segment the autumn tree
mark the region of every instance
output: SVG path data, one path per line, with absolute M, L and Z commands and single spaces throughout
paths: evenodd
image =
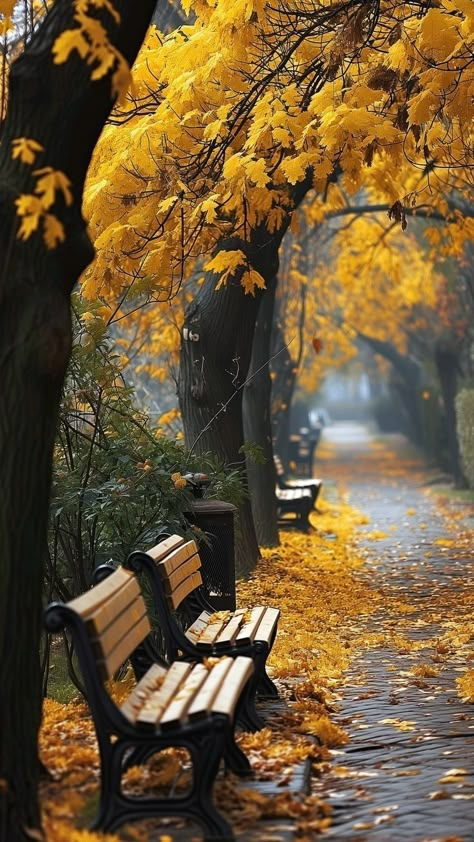
M 0 566 L 0 668 L 2 685 L 0 759 L 0 837 L 11 842 L 23 842 L 39 835 L 40 821 L 37 793 L 39 770 L 37 739 L 41 710 L 39 649 L 41 618 L 41 598 L 53 443 L 62 383 L 71 348 L 70 295 L 79 275 L 94 256 L 81 212 L 83 186 L 89 161 L 104 123 L 119 93 L 128 84 L 128 70 L 143 40 L 155 6 L 154 0 L 132 6 L 122 0 L 76 0 L 72 3 L 58 0 L 32 35 L 24 51 L 11 67 L 7 112 L 1 130 L 2 199 L 0 221 L 3 273 L 0 294 L 1 380 L 0 447 L 2 476 L 0 507 L 0 532 L 2 551 Z M 5 16 L 13 12 L 14 2 L 3 1 L 0 10 Z
M 259 261 L 274 234 L 278 240 L 294 211 L 290 193 L 309 178 L 311 189 L 325 200 L 336 170 L 344 191 L 354 196 L 371 170 L 378 175 L 378 185 L 388 205 L 400 208 L 423 201 L 427 188 L 469 168 L 469 123 L 472 115 L 466 94 L 471 84 L 469 33 L 473 17 L 464 0 L 450 0 L 436 7 L 421 2 L 321 2 L 305 0 L 273 6 L 260 0 L 214 5 L 201 0 L 183 4 L 196 17 L 166 37 L 152 32 L 138 62 L 134 95 L 104 135 L 93 169 L 89 190 L 92 228 L 99 248 L 98 269 L 87 278 L 84 290 L 90 297 L 126 296 L 127 303 L 142 296 L 148 301 L 177 292 L 198 264 L 204 280 L 186 317 L 180 392 L 188 441 L 204 449 L 212 442 L 230 465 L 240 458 L 241 419 L 236 434 L 227 435 L 232 405 L 240 416 L 241 383 L 245 383 L 259 296 L 276 263 L 273 255 L 262 275 Z M 393 176 L 408 161 L 414 178 L 411 188 L 402 187 Z M 252 564 L 257 549 L 249 526 L 248 563 Z M 204 393 L 201 372 L 205 370 L 214 385 Z M 119 137 L 114 131 L 121 120 L 127 130 Z M 226 317 L 226 331 L 217 322 Z

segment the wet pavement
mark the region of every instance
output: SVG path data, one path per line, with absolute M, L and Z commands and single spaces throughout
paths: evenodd
M 379 587 L 394 600 L 392 609 L 360 619 L 361 635 L 380 635 L 380 646 L 371 646 L 354 660 L 347 675 L 336 721 L 347 729 L 351 740 L 343 750 L 334 753 L 334 772 L 313 784 L 315 792 L 329 799 L 333 809 L 331 829 L 324 834 L 325 839 L 358 842 L 474 842 L 474 705 L 463 703 L 456 691 L 456 679 L 473 666 L 474 554 L 463 533 L 470 507 L 454 522 L 441 513 L 434 496 L 426 494 L 430 482 L 417 461 L 403 453 L 404 443 L 398 436 L 390 440 L 392 456 L 386 461 L 371 439 L 370 434 L 358 425 L 337 425 L 325 431 L 325 442 L 333 444 L 333 456 L 323 464 L 347 495 L 348 502 L 363 511 L 371 520 L 361 531 L 361 541 L 368 554 L 368 568 L 360 575 L 369 576 L 373 587 Z M 407 613 L 396 610 L 403 601 L 411 608 Z M 380 474 L 380 464 L 386 464 L 386 473 Z

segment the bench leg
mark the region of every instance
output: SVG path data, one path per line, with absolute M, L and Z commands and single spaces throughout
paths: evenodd
M 265 668 L 262 676 L 261 676 L 257 691 L 258 696 L 263 697 L 274 698 L 278 698 L 279 694 L 276 686 L 266 671 Z
M 90 829 L 112 832 L 125 822 L 163 816 L 176 816 L 197 822 L 203 829 L 205 842 L 216 842 L 220 840 L 234 840 L 232 829 L 213 803 L 212 791 L 221 760 L 228 750 L 229 740 L 233 743 L 231 723 L 224 717 L 214 722 L 210 733 L 208 722 L 202 731 L 187 735 L 169 744 L 182 746 L 190 752 L 193 768 L 193 779 L 190 792 L 183 796 L 167 798 L 133 797 L 125 795 L 121 790 L 121 779 L 124 768 L 124 755 L 132 750 L 131 756 L 137 761 L 139 757 L 150 756 L 167 746 L 158 744 L 141 747 L 127 740 L 119 740 L 112 745 L 105 739 L 100 742 L 101 766 L 101 788 L 99 812 Z M 234 744 L 233 757 L 235 763 L 240 762 L 240 749 Z
M 255 674 L 245 688 L 241 698 L 242 703 L 237 714 L 237 719 L 238 723 L 244 730 L 252 732 L 260 730 L 266 725 L 257 712 L 255 704 L 255 698 L 260 678 L 260 676 Z
M 228 770 L 241 777 L 248 777 L 253 774 L 251 766 L 248 759 L 244 753 L 235 742 L 234 734 L 231 734 L 226 745 L 224 760 L 226 771 Z
M 195 819 L 204 829 L 206 842 L 213 840 L 235 840 L 231 827 L 213 803 L 212 792 L 215 779 L 217 775 L 221 759 L 229 745 L 229 739 L 232 739 L 232 727 L 229 721 L 216 722 L 211 734 L 207 734 L 190 748 L 194 769 L 192 794 L 193 805 L 190 809 Z

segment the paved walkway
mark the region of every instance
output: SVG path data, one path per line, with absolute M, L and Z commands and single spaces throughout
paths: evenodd
M 334 479 L 346 486 L 349 501 L 371 518 L 365 530 L 373 539 L 365 541 L 370 567 L 363 574 L 393 602 L 393 608 L 360 620 L 359 631 L 373 640 L 380 635 L 380 646 L 367 648 L 353 663 L 342 692 L 340 711 L 336 718 L 352 737 L 345 750 L 335 753 L 335 771 L 314 784 L 315 792 L 328 798 L 333 808 L 333 825 L 324 838 L 365 842 L 474 842 L 474 705 L 463 704 L 456 692 L 456 679 L 469 667 L 474 668 L 472 641 L 470 651 L 466 638 L 474 635 L 473 619 L 474 601 L 473 557 L 464 537 L 451 532 L 433 497 L 426 494 L 426 477 L 416 462 L 400 456 L 401 439 L 393 438 L 392 458 L 384 458 L 364 429 L 356 425 L 336 425 L 325 430 L 325 441 L 334 443 L 334 457 L 325 462 L 325 473 L 333 472 Z M 457 622 L 449 640 L 445 636 L 448 629 L 442 622 L 449 617 Z M 396 609 L 402 600 L 413 608 L 409 614 Z M 462 531 L 463 521 L 458 521 L 457 530 Z

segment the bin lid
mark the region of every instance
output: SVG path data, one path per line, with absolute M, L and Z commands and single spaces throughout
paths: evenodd
M 229 513 L 233 513 L 237 511 L 236 505 L 226 502 L 217 500 L 195 499 L 192 504 L 192 512 L 197 512 L 205 514 L 222 513 L 226 512 Z

